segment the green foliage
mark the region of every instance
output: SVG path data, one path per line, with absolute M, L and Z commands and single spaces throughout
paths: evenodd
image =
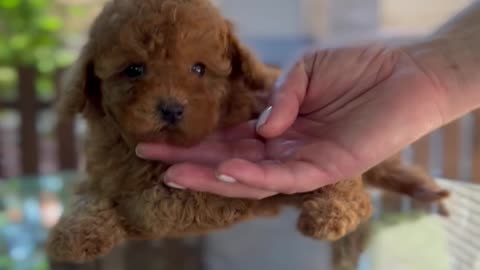
M 1 255 L 3 256 L 0 256 L 0 269 L 12 269 L 13 265 L 12 259 L 9 256 L 5 255 Z
M 37 92 L 43 97 L 47 97 L 52 96 L 52 86 L 51 75 L 53 71 L 71 64 L 74 58 L 75 54 L 65 49 L 63 39 L 63 35 L 66 19 L 82 15 L 82 8 L 70 5 L 60 5 L 54 0 L 0 0 L 0 97 L 7 98 L 11 98 L 14 94 L 16 75 L 14 69 L 17 66 L 33 66 L 40 72 L 40 78 L 37 84 Z
M 0 65 L 0 97 L 8 99 L 12 99 L 15 97 L 15 93 L 13 90 L 15 87 L 15 82 L 17 79 L 17 75 L 13 69 L 11 68 L 5 67 L 1 67 Z
M 62 65 L 63 55 L 58 53 L 62 48 L 61 32 L 63 28 L 63 22 L 61 16 L 55 15 L 54 8 L 56 3 L 52 0 L 1 0 L 0 5 L 0 63 L 12 66 L 21 65 L 29 65 L 37 67 L 42 72 L 49 72 Z

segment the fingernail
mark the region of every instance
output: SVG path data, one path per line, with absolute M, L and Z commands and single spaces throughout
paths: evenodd
M 257 122 L 256 128 L 257 130 L 266 123 L 271 113 L 273 107 L 271 106 L 264 111 L 262 113 L 259 118 Z
M 137 145 L 135 149 L 135 153 L 137 157 L 141 158 L 145 158 L 142 154 L 143 150 L 144 152 L 144 147 L 141 145 Z
M 274 89 L 278 89 L 278 88 L 282 87 L 286 80 L 288 73 L 284 72 L 282 72 L 274 84 Z
M 230 176 L 224 175 L 223 176 L 222 174 L 217 176 L 218 180 L 222 181 L 223 182 L 232 184 L 237 182 L 238 181 L 234 178 Z
M 166 185 L 172 188 L 181 190 L 185 190 L 186 188 L 182 186 L 172 182 L 165 182 Z
M 167 170 L 163 177 L 164 184 L 172 188 L 181 190 L 185 190 L 186 188 L 178 184 L 171 181 L 170 182 L 171 177 L 169 175 L 169 171 Z

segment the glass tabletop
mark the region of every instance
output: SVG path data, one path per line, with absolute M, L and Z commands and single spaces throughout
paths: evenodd
M 74 178 L 73 174 L 67 173 L 61 175 L 55 176 L 16 178 L 0 182 L 0 269 L 11 269 L 40 270 L 49 269 L 48 261 L 43 251 L 43 245 L 49 230 L 57 221 L 61 214 L 70 194 L 69 187 Z
M 414 211 L 407 200 L 396 208 L 383 206 L 377 192 L 371 194 L 377 211 L 369 223 L 342 240 L 334 243 L 319 242 L 301 236 L 295 229 L 296 210 L 286 209 L 279 217 L 271 219 L 258 219 L 240 224 L 230 229 L 213 233 L 199 239 L 186 239 L 183 247 L 171 241 L 163 245 L 151 240 L 148 244 L 133 243 L 131 248 L 128 243 L 119 248 L 108 258 L 103 258 L 101 263 L 90 264 L 87 269 L 148 269 L 199 269 L 212 270 L 237 269 L 266 270 L 270 269 L 329 270 L 345 269 L 372 270 L 423 270 L 427 269 L 444 270 L 480 270 L 480 209 L 480 186 L 452 181 L 438 180 L 454 193 L 446 204 L 451 216 L 447 219 L 426 211 Z M 49 230 L 55 224 L 68 203 L 76 176 L 72 173 L 66 173 L 62 175 L 11 179 L 0 183 L 0 270 L 39 270 L 56 269 L 56 265 L 50 264 L 42 249 Z M 78 264 L 57 269 L 83 269 Z M 164 261 L 175 261 L 169 264 Z

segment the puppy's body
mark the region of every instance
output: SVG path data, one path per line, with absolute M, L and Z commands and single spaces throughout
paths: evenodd
M 361 177 L 349 180 L 308 193 L 293 195 L 281 195 L 259 201 L 225 198 L 209 194 L 169 188 L 163 184 L 163 174 L 169 165 L 138 159 L 133 150 L 139 141 L 160 140 L 185 147 L 198 142 L 217 129 L 231 126 L 256 116 L 261 106 L 256 96 L 266 89 L 271 89 L 278 76 L 278 72 L 258 62 L 250 52 L 242 46 L 232 31 L 232 27 L 207 0 L 115 0 L 107 6 L 94 23 L 88 41 L 67 82 L 67 92 L 62 96 L 60 107 L 63 117 L 81 112 L 89 124 L 86 149 L 88 178 L 80 186 L 71 214 L 64 215 L 51 233 L 48 245 L 49 255 L 55 259 L 81 262 L 107 254 L 116 244 L 127 239 L 149 239 L 202 233 L 224 228 L 251 217 L 275 215 L 285 204 L 297 207 L 301 210 L 298 227 L 305 235 L 319 239 L 335 240 L 352 231 L 371 215 L 371 205 Z M 446 196 L 429 178 L 405 168 L 399 162 L 389 161 L 367 172 L 365 181 L 432 202 Z M 390 175 L 402 175 L 391 179 Z

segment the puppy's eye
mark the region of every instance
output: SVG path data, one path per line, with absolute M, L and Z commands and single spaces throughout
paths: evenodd
M 133 64 L 124 69 L 122 73 L 126 76 L 130 78 L 137 78 L 143 76 L 145 72 L 145 66 L 140 64 Z
M 195 63 L 191 68 L 191 72 L 198 76 L 199 77 L 203 77 L 205 73 L 206 67 L 203 63 Z

